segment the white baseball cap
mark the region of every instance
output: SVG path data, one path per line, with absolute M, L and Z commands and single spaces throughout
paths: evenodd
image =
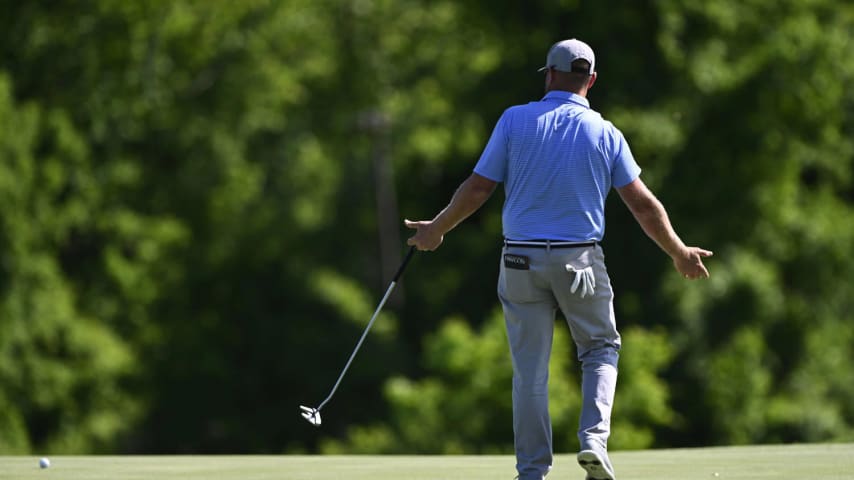
M 552 68 L 564 72 L 571 72 L 584 73 L 591 76 L 595 71 L 595 56 L 591 47 L 582 41 L 575 39 L 569 39 L 555 43 L 548 52 L 546 65 L 537 71 L 543 71 Z M 577 68 L 573 69 L 572 63 L 577 60 L 586 60 L 589 64 L 589 69 L 581 69 Z

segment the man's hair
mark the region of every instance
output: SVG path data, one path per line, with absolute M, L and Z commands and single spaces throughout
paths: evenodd
M 572 64 L 572 72 L 552 71 L 556 76 L 557 81 L 560 86 L 574 93 L 578 93 L 587 86 L 591 75 L 588 74 L 590 63 L 583 59 L 576 59 Z

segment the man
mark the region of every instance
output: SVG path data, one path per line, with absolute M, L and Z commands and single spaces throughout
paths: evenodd
M 613 310 L 613 294 L 599 241 L 604 237 L 604 210 L 606 196 L 613 186 L 642 228 L 672 259 L 676 270 L 688 280 L 710 276 L 701 259 L 712 255 L 710 251 L 685 245 L 673 230 L 665 209 L 640 179 L 640 170 L 621 132 L 590 108 L 586 95 L 597 79 L 593 49 L 576 38 L 555 43 L 548 52 L 545 73 L 545 97 L 540 101 L 508 108 L 500 118 L 472 174 L 459 186 L 448 206 L 430 221 L 404 221 L 407 227 L 417 230 L 407 243 L 421 250 L 436 250 L 445 234 L 483 205 L 500 181 L 506 186 L 502 222 L 505 239 L 497 291 L 503 307 L 513 366 L 513 402 L 515 447 L 519 480 L 541 480 L 551 469 L 553 453 L 551 423 L 548 411 L 548 369 L 556 309 L 560 309 L 567 321 L 582 365 L 582 405 L 578 435 L 581 449 L 576 458 L 591 480 L 616 479 L 607 451 L 620 341 Z

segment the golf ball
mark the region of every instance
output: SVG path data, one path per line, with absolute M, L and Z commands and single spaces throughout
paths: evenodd
M 42 458 L 39 460 L 39 464 L 40 468 L 44 469 L 49 467 L 50 466 L 50 462 L 48 458 Z

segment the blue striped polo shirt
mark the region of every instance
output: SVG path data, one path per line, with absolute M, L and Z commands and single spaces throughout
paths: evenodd
M 605 200 L 611 188 L 624 186 L 635 180 L 641 172 L 622 133 L 612 123 L 590 108 L 587 98 L 565 91 L 549 91 L 541 101 L 510 107 L 502 114 L 474 170 L 478 174 L 494 181 L 504 183 L 505 199 L 502 216 L 504 237 L 513 240 L 528 240 L 543 239 L 578 242 L 602 240 L 605 230 Z

